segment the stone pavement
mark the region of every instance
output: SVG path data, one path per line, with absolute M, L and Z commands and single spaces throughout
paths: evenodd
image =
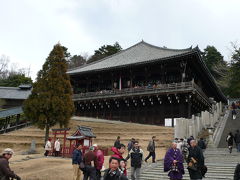
M 240 153 L 237 153 L 235 148 L 232 154 L 229 154 L 228 149 L 224 148 L 211 148 L 206 150 L 204 154 L 205 158 L 205 163 L 208 168 L 208 172 L 207 172 L 205 180 L 221 180 L 225 179 L 232 180 L 235 168 L 235 167 L 240 161 Z M 165 180 L 169 179 L 167 175 L 167 173 L 163 172 L 163 161 L 158 161 L 157 163 L 153 164 L 148 163 L 147 165 L 144 165 L 143 171 L 141 176 L 141 180 Z M 189 176 L 188 171 L 186 168 L 186 163 L 184 164 L 185 170 L 185 174 L 183 179 L 186 180 L 190 180 Z M 129 174 L 130 176 L 130 171 Z

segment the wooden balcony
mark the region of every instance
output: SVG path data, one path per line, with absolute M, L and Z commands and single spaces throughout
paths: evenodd
M 160 84 L 156 86 L 152 87 L 145 86 L 143 87 L 132 88 L 128 88 L 120 90 L 104 90 L 96 92 L 91 92 L 76 94 L 73 95 L 73 100 L 76 101 L 93 100 L 102 99 L 115 98 L 128 97 L 156 95 L 171 94 L 176 94 L 187 93 L 191 92 L 195 94 L 196 93 L 208 102 L 209 100 L 207 96 L 205 94 L 201 89 L 199 86 L 192 81 L 189 82 L 174 83 L 168 84 Z

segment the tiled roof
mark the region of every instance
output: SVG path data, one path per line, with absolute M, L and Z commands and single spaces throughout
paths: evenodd
M 190 48 L 186 49 L 173 49 L 163 48 L 151 45 L 143 41 L 141 41 L 141 42 L 134 45 L 111 56 L 109 56 L 98 61 L 73 69 L 68 71 L 68 74 L 74 74 L 86 72 L 91 71 L 101 70 L 119 67 L 130 65 L 145 63 L 152 61 L 164 59 L 171 57 L 178 56 L 188 53 L 193 51 L 194 49 Z
M 28 97 L 31 93 L 31 89 L 24 89 L 24 90 L 17 87 L 0 87 L 0 99 L 16 99 L 23 100 L 28 98 Z
M 0 118 L 2 118 L 10 116 L 19 114 L 23 113 L 22 107 L 15 107 L 17 108 L 12 108 L 5 110 L 1 110 L 0 113 Z

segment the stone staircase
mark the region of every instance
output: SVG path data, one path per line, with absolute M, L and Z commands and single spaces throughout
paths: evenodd
M 224 148 L 222 147 L 227 147 L 226 138 L 229 132 L 232 132 L 234 136 L 236 130 L 240 130 L 240 110 L 236 110 L 237 112 L 237 116 L 235 120 L 232 119 L 232 112 L 230 111 L 227 113 L 225 114 L 229 115 L 225 118 L 227 118 L 225 124 L 222 125 L 223 131 L 216 136 L 219 136 L 220 138 L 219 144 L 215 144 L 218 146 L 216 147 Z
M 240 153 L 237 153 L 235 148 L 232 154 L 229 154 L 228 149 L 224 148 L 210 148 L 212 149 L 207 149 L 205 153 L 204 152 L 205 159 L 205 163 L 208 168 L 208 172 L 207 172 L 205 180 L 222 180 L 233 179 L 233 175 L 235 170 L 235 166 L 240 162 Z M 158 161 L 157 163 L 153 164 L 149 164 L 144 167 L 143 170 L 141 177 L 141 180 L 165 180 L 169 179 L 167 175 L 167 173 L 163 172 L 163 161 Z M 185 180 L 189 180 L 190 179 L 189 174 L 187 169 L 185 169 L 185 174 L 183 179 Z M 184 167 L 187 168 L 186 163 L 184 163 Z

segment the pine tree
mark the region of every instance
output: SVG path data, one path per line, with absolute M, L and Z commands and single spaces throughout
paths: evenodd
M 24 104 L 24 112 L 26 117 L 31 120 L 34 125 L 41 129 L 45 129 L 45 142 L 49 136 L 49 128 L 57 124 L 61 127 L 66 127 L 67 126 L 72 115 L 74 110 L 74 105 L 72 99 L 72 90 L 69 77 L 66 73 L 67 71 L 66 50 L 60 44 L 56 44 L 43 65 L 42 69 L 38 73 L 36 81 L 33 85 L 33 89 L 31 94 Z
M 232 43 L 233 50 L 231 60 L 230 77 L 230 85 L 228 91 L 230 97 L 235 98 L 239 98 L 240 96 L 240 48 L 236 45 Z
M 118 42 L 117 42 L 113 45 L 105 45 L 101 46 L 98 50 L 95 50 L 95 52 L 93 56 L 87 61 L 87 63 L 91 63 L 93 62 L 101 59 L 114 54 L 121 51 L 122 49 Z

